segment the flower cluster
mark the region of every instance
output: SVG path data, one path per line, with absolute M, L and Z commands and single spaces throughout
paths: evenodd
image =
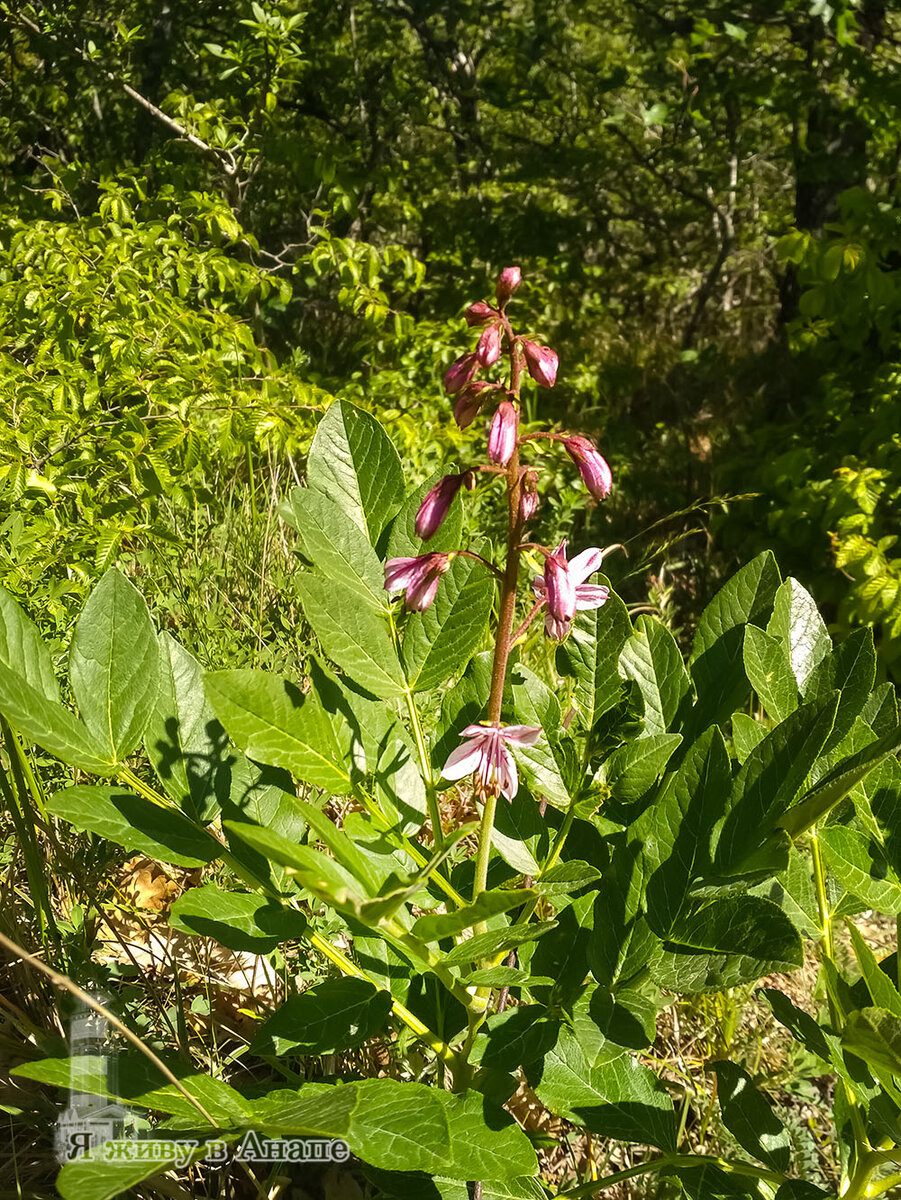
M 576 467 L 590 496 L 599 500 L 610 495 L 613 474 L 593 440 L 581 434 L 541 432 L 520 433 L 520 390 L 525 375 L 542 388 L 552 388 L 556 384 L 559 362 L 555 349 L 515 332 L 507 315 L 507 305 L 522 282 L 521 270 L 514 266 L 502 271 L 496 285 L 496 304 L 476 300 L 465 309 L 466 324 L 479 331 L 475 349 L 458 357 L 444 373 L 444 390 L 453 398 L 453 416 L 460 429 L 469 428 L 487 405 L 493 408 L 487 428 L 487 462 L 475 468 L 464 467 L 442 477 L 423 499 L 415 520 L 415 535 L 426 544 L 442 526 L 461 488 L 475 488 L 478 471 L 505 482 L 509 501 L 510 531 L 505 571 L 488 564 L 502 584 L 506 625 L 498 630 L 492 690 L 487 723 L 469 726 L 462 732 L 463 744 L 449 757 L 442 774 L 453 781 L 473 772 L 479 796 L 515 795 L 518 773 L 509 746 L 531 746 L 542 730 L 502 723 L 500 716 L 503 677 L 513 640 L 512 623 L 520 553 L 530 547 L 544 555 L 544 570 L 531 584 L 537 600 L 518 637 L 537 613 L 544 610 L 546 637 L 560 642 L 569 635 L 576 611 L 603 606 L 609 595 L 608 588 L 587 582 L 600 567 L 605 552 L 593 546 L 568 560 L 565 541 L 553 549 L 522 541 L 524 525 L 533 518 L 539 506 L 539 469 L 521 461 L 522 453 L 540 449 L 543 443 L 560 443 Z M 421 612 L 432 604 L 455 555 L 470 551 L 455 550 L 391 559 L 386 565 L 385 588 L 391 592 L 404 590 L 406 608 Z M 481 377 L 503 359 L 508 365 L 503 379 Z

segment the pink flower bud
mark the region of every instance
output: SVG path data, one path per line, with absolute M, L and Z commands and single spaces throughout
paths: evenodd
M 478 367 L 478 361 L 474 353 L 468 353 L 461 356 L 453 362 L 444 377 L 444 386 L 447 393 L 452 394 L 460 391 L 465 385 L 469 383 Z
M 426 541 L 434 535 L 443 523 L 458 492 L 466 477 L 461 474 L 444 476 L 428 493 L 421 504 L 416 516 L 414 528 L 417 536 Z
M 612 473 L 607 462 L 590 439 L 579 434 L 563 441 L 565 448 L 577 466 L 584 482 L 591 495 L 597 499 L 603 499 L 610 493 L 612 486 Z
M 392 592 L 406 589 L 405 604 L 408 609 L 422 611 L 428 608 L 435 599 L 440 579 L 450 566 L 450 554 L 437 552 L 413 557 L 405 557 L 389 559 L 385 566 L 385 590 Z
M 555 384 L 558 367 L 558 357 L 555 351 L 549 347 L 542 347 L 531 341 L 523 340 L 522 345 L 529 373 L 535 382 L 544 387 L 551 389 Z
M 564 540 L 553 553 L 547 553 L 545 559 L 544 581 L 546 592 L 548 613 L 557 623 L 566 624 L 573 619 L 576 609 L 576 587 L 570 573 L 566 555 L 566 543 Z
M 491 366 L 498 360 L 500 353 L 501 332 L 498 324 L 491 324 L 484 329 L 477 344 L 476 355 L 479 363 L 485 367 Z
M 488 454 L 491 461 L 502 466 L 507 466 L 515 449 L 518 435 L 519 415 L 517 408 L 511 401 L 505 400 L 498 406 L 491 423 L 488 438 Z
M 537 473 L 533 470 L 529 470 L 523 478 L 520 495 L 520 519 L 524 523 L 530 520 L 537 510 L 539 503 L 537 488 Z
M 477 381 L 471 383 L 460 391 L 454 404 L 453 414 L 458 426 L 462 429 L 468 427 L 479 413 L 485 398 L 485 390 L 495 386 L 485 381 Z
M 521 270 L 517 265 L 503 269 L 498 279 L 496 289 L 498 303 L 503 307 L 520 285 L 522 277 Z
M 483 325 L 493 318 L 497 318 L 497 313 L 495 309 L 486 303 L 480 301 L 472 304 L 465 310 L 465 317 L 468 325 L 473 326 Z

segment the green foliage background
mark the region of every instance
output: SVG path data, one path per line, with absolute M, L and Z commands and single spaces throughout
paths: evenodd
M 292 561 L 266 514 L 294 481 L 320 412 L 336 396 L 375 410 L 426 476 L 451 457 L 465 459 L 467 438 L 449 426 L 440 373 L 466 337 L 458 314 L 511 261 L 523 266 L 521 320 L 561 350 L 560 385 L 542 398 L 543 416 L 597 435 L 614 465 L 617 491 L 604 509 L 588 508 L 567 474 L 550 481 L 539 534 L 549 541 L 575 518 L 577 538 L 627 544 L 617 584 L 632 601 L 672 593 L 676 622 L 689 622 L 726 572 L 766 545 L 811 589 L 835 628 L 876 622 L 883 664 L 896 669 L 901 590 L 897 545 L 899 236 L 897 186 L 899 13 L 877 0 L 764 0 L 748 5 L 541 0 L 435 3 L 430 0 L 240 0 L 2 3 L 0 149 L 0 577 L 61 635 L 91 579 L 116 559 L 145 571 L 179 634 L 206 658 L 237 647 L 247 658 L 301 653 L 278 587 Z

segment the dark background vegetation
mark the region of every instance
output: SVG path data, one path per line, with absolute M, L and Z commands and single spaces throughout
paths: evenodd
M 536 0 L 532 2 L 135 0 L 122 4 L 0 2 L 0 152 L 0 576 L 62 632 L 87 580 L 116 558 L 141 562 L 184 635 L 204 655 L 231 647 L 234 629 L 258 644 L 292 645 L 293 620 L 280 601 L 279 532 L 271 526 L 271 501 L 298 476 L 317 415 L 333 396 L 346 396 L 380 414 L 425 473 L 465 451 L 439 387 L 443 366 L 467 343 L 460 312 L 512 261 L 524 268 L 518 319 L 561 351 L 560 385 L 539 397 L 543 417 L 596 434 L 614 466 L 617 490 L 609 505 L 589 511 L 567 475 L 548 482 L 544 535 L 576 519 L 576 537 L 629 545 L 617 568 L 629 599 L 668 604 L 673 623 L 686 623 L 726 570 L 769 544 L 839 626 L 875 621 L 886 667 L 898 660 L 889 642 L 901 623 L 901 566 L 895 542 L 901 474 L 898 435 L 900 13 L 878 0 L 767 0 L 741 5 Z

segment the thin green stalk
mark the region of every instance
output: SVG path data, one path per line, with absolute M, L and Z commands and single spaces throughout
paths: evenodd
M 405 699 L 420 760 L 420 767 L 426 789 L 426 801 L 436 849 L 440 849 L 444 841 L 444 835 L 431 763 L 418 711 L 412 691 L 407 687 L 405 693 Z
M 15 753 L 22 772 L 34 801 L 35 805 L 46 825 L 49 819 L 44 792 L 32 768 L 29 758 L 25 752 L 16 730 L 7 724 L 11 740 L 11 746 Z
M 776 1172 L 750 1163 L 718 1157 L 699 1155 L 665 1155 L 558 1194 L 556 1200 L 582 1200 L 617 1184 L 642 1175 L 668 1169 L 690 1168 L 705 1164 L 712 1164 L 725 1173 L 754 1179 L 779 1186 L 786 1182 L 787 1177 Z

